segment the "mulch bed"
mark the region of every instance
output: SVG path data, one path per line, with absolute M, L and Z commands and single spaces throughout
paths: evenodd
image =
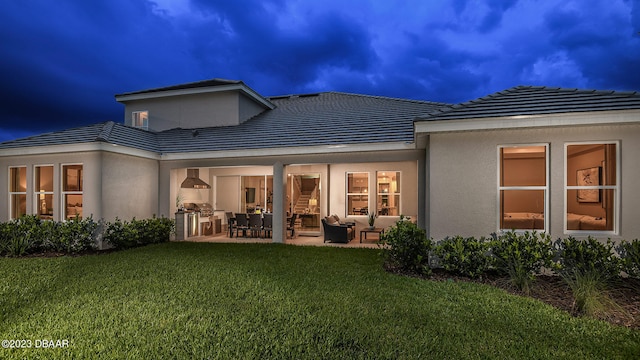
M 119 251 L 118 249 L 112 249 L 96 250 L 85 250 L 80 252 L 70 253 L 52 251 L 38 252 L 25 255 L 21 257 L 28 258 L 51 258 L 68 256 L 69 257 L 77 257 L 91 255 L 104 255 Z
M 460 281 L 480 283 L 503 289 L 512 294 L 520 296 L 528 296 L 539 300 L 577 317 L 583 315 L 576 311 L 572 291 L 565 282 L 558 276 L 541 275 L 537 276 L 529 295 L 524 293 L 513 286 L 507 277 L 491 274 L 474 279 L 449 273 L 441 269 L 434 269 L 430 276 L 417 276 L 427 280 L 436 281 Z M 615 325 L 640 330 L 640 279 L 626 278 L 621 280 L 609 290 L 609 296 L 614 300 L 616 305 L 614 309 L 609 309 L 606 315 L 601 319 Z M 416 276 L 387 266 L 386 271 L 406 276 Z

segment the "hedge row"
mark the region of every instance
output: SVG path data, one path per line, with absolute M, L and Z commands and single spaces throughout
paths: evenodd
M 491 271 L 506 274 L 521 288 L 527 288 L 530 279 L 544 270 L 552 271 L 563 276 L 572 273 L 596 273 L 605 278 L 617 277 L 623 272 L 630 276 L 640 278 L 640 240 L 623 241 L 616 246 L 609 240 L 604 243 L 591 237 L 581 240 L 571 237 L 554 241 L 546 234 L 533 232 L 516 233 L 512 231 L 500 235 L 494 234 L 487 238 L 452 236 L 437 242 L 427 238 L 425 232 L 412 223 L 402 219 L 381 237 L 382 252 L 388 264 L 415 273 L 430 274 L 433 268 L 440 267 L 454 274 L 470 277 L 479 277 Z
M 33 253 L 48 252 L 76 253 L 95 250 L 101 242 L 117 249 L 123 249 L 151 243 L 167 242 L 174 228 L 174 221 L 166 218 L 156 218 L 140 220 L 134 219 L 128 222 L 117 219 L 113 222 L 96 221 L 91 218 L 81 219 L 77 218 L 62 222 L 43 220 L 33 215 L 27 215 L 18 219 L 0 224 L 0 256 L 22 256 Z

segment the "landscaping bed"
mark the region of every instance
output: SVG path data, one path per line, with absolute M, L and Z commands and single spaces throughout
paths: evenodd
M 578 317 L 583 315 L 576 308 L 571 289 L 559 276 L 541 275 L 537 276 L 530 293 L 526 294 L 512 285 L 507 277 L 490 274 L 483 277 L 473 278 L 452 274 L 441 269 L 434 269 L 431 275 L 418 277 L 428 280 L 443 282 L 449 281 L 458 282 L 471 282 L 489 285 L 502 289 L 514 295 L 527 296 L 539 300 L 556 308 L 567 312 L 574 316 Z M 609 290 L 609 294 L 618 307 L 610 310 L 605 318 L 600 319 L 612 324 L 640 330 L 640 280 L 631 278 L 622 279 Z M 418 276 L 413 273 L 405 272 L 399 269 L 385 266 L 389 272 L 407 276 Z

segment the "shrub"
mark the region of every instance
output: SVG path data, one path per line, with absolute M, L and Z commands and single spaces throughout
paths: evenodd
M 174 222 L 172 219 L 164 218 L 158 218 L 154 215 L 151 219 L 138 220 L 133 219 L 132 225 L 136 227 L 140 236 L 140 240 L 142 244 L 158 243 L 170 241 L 170 236 L 174 229 Z
M 441 264 L 445 270 L 461 275 L 473 278 L 480 276 L 488 270 L 491 264 L 491 259 L 488 254 L 490 243 L 483 237 L 479 239 L 472 237 L 465 238 L 461 236 L 447 237 L 438 243 L 435 247 L 435 253 L 439 258 Z
M 618 251 L 621 257 L 622 265 L 623 270 L 630 276 L 633 277 L 640 278 L 640 241 L 636 239 L 630 242 L 624 241 L 618 246 Z
M 584 240 L 578 240 L 572 237 L 564 239 L 559 239 L 553 244 L 556 252 L 556 269 L 559 274 L 563 276 L 567 275 L 571 276 L 576 273 L 585 274 L 589 272 L 600 273 L 599 277 L 607 281 L 617 278 L 619 275 L 621 267 L 620 259 L 613 253 L 613 243 L 609 239 L 605 244 L 590 236 Z
M 42 239 L 40 235 L 40 219 L 32 215 L 26 215 L 4 224 L 0 238 L 3 253 L 12 256 L 21 256 L 38 250 L 42 244 Z
M 151 219 L 137 220 L 134 218 L 131 222 L 123 221 L 117 218 L 114 223 L 108 223 L 104 235 L 104 240 L 113 246 L 118 249 L 124 249 L 152 243 L 156 243 L 169 241 L 169 238 L 174 228 L 174 221 L 167 218 L 156 218 L 155 216 Z
M 104 235 L 104 240 L 117 249 L 125 249 L 134 247 L 140 245 L 138 229 L 126 221 L 122 221 L 117 217 L 114 222 L 107 224 Z
M 394 226 L 390 227 L 381 237 L 380 242 L 383 248 L 383 255 L 386 261 L 405 270 L 420 274 L 428 275 L 432 272 L 429 266 L 429 255 L 432 245 L 431 239 L 428 239 L 425 231 L 412 222 L 404 220 L 402 215 Z
M 495 266 L 498 271 L 509 276 L 511 283 L 529 295 L 531 283 L 535 280 L 535 275 L 540 273 L 543 267 L 550 265 L 553 258 L 552 244 L 549 235 L 533 232 L 518 233 L 511 231 L 499 236 L 494 234 L 494 240 L 491 247 Z
M 50 240 L 51 244 L 51 250 L 61 251 L 68 253 L 74 253 L 89 250 L 94 250 L 97 245 L 95 240 L 97 235 L 96 233 L 99 225 L 92 217 L 81 219 L 77 218 L 58 223 L 55 232 L 57 236 Z

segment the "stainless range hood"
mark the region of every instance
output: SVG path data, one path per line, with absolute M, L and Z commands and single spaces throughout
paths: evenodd
M 199 169 L 187 169 L 187 177 L 182 183 L 180 187 L 182 188 L 203 189 L 211 189 L 210 185 L 205 182 L 199 178 Z

